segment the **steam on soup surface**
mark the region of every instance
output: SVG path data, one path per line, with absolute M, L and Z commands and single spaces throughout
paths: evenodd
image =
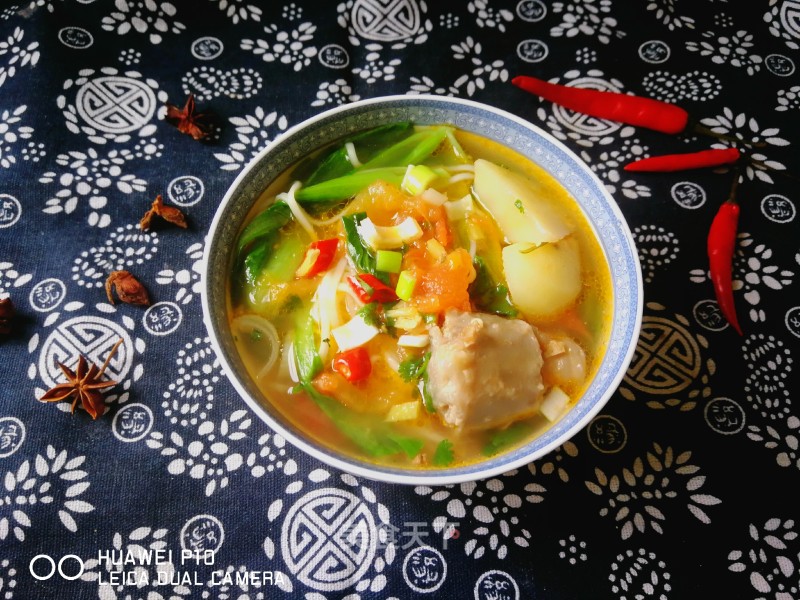
M 242 360 L 265 397 L 304 433 L 334 450 L 372 462 L 412 468 L 445 468 L 478 461 L 531 440 L 559 419 L 580 396 L 598 366 L 607 339 L 611 309 L 609 271 L 598 242 L 576 202 L 549 174 L 528 160 L 494 141 L 447 126 L 417 126 L 395 123 L 357 134 L 333 145 L 281 176 L 259 199 L 237 241 L 237 256 L 230 278 L 230 324 Z

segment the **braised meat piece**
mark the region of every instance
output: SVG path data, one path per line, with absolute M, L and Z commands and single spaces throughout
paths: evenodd
M 481 430 L 505 425 L 533 414 L 538 410 L 543 394 L 541 371 L 543 361 L 540 347 L 531 325 L 522 320 L 501 318 L 493 315 L 450 310 L 446 314 L 442 328 L 434 327 L 431 331 L 431 356 L 428 367 L 428 384 L 435 408 L 446 424 L 459 429 Z

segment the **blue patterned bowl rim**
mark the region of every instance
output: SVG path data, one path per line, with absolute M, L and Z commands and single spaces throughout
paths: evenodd
M 330 109 L 291 127 L 252 159 L 232 183 L 218 208 L 209 230 L 204 251 L 202 282 L 203 318 L 223 369 L 237 391 L 252 410 L 272 428 L 297 447 L 326 464 L 350 473 L 379 481 L 419 485 L 444 485 L 487 478 L 522 466 L 557 448 L 586 426 L 612 396 L 624 376 L 635 350 L 642 318 L 643 288 L 638 256 L 630 230 L 615 201 L 589 167 L 567 147 L 533 124 L 504 110 L 469 100 L 425 95 L 400 95 L 371 98 Z M 377 465 L 338 453 L 309 438 L 296 428 L 274 407 L 257 399 L 262 395 L 248 375 L 239 357 L 227 324 L 225 284 L 235 237 L 254 202 L 268 185 L 287 168 L 313 150 L 350 133 L 389 122 L 407 120 L 420 124 L 449 124 L 498 141 L 536 162 L 553 175 L 579 203 L 598 237 L 611 269 L 614 302 L 611 332 L 605 356 L 595 376 L 583 396 L 563 418 L 531 442 L 514 450 L 474 464 L 439 470 L 412 470 Z

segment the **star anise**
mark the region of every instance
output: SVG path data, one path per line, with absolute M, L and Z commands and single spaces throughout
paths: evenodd
M 140 228 L 145 231 L 149 229 L 154 216 L 158 216 L 170 223 L 182 228 L 188 228 L 185 216 L 178 208 L 171 206 L 165 204 L 161 195 L 157 195 L 156 199 L 152 203 L 151 207 L 142 218 L 140 222 Z
M 10 298 L 0 299 L 0 335 L 8 335 L 11 333 L 12 325 L 12 320 L 16 313 L 14 305 Z
M 145 287 L 129 272 L 124 270 L 112 272 L 108 277 L 105 284 L 106 293 L 110 303 L 115 304 L 111 288 L 115 289 L 118 297 L 122 302 L 148 306 L 150 302 L 149 296 Z
M 89 364 L 84 355 L 80 355 L 76 370 L 72 370 L 62 363 L 57 363 L 68 381 L 57 385 L 46 392 L 39 400 L 47 402 L 58 402 L 73 398 L 71 413 L 74 413 L 77 403 L 80 402 L 82 406 L 94 420 L 105 413 L 105 406 L 103 396 L 99 390 L 117 385 L 115 381 L 101 379 L 111 359 L 123 340 L 119 339 L 110 352 L 103 365 L 99 368 L 94 364 Z
M 201 140 L 209 135 L 211 128 L 212 115 L 209 113 L 196 113 L 194 95 L 190 93 L 183 108 L 179 108 L 171 104 L 167 104 L 167 109 L 166 120 L 177 128 L 181 132 L 191 136 L 194 140 Z

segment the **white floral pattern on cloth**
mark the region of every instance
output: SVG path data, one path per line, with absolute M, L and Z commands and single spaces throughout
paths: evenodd
M 284 116 L 279 116 L 276 111 L 267 113 L 262 107 L 258 106 L 253 113 L 240 117 L 232 117 L 228 120 L 235 128 L 238 141 L 231 143 L 228 147 L 228 153 L 215 153 L 214 157 L 223 163 L 220 168 L 224 170 L 239 170 L 265 147 L 278 135 L 287 129 L 289 120 Z
M 74 370 L 81 354 L 89 361 L 99 366 L 105 362 L 111 349 L 119 339 L 123 342 L 109 362 L 106 371 L 106 376 L 118 383 L 105 392 L 104 401 L 106 405 L 120 405 L 128 401 L 132 384 L 140 379 L 144 373 L 144 364 L 134 362 L 146 351 L 146 343 L 142 338 L 136 337 L 136 322 L 127 315 L 117 316 L 117 307 L 107 303 L 98 303 L 92 313 L 81 301 L 70 301 L 63 305 L 63 310 L 50 312 L 44 321 L 42 330 L 31 337 L 28 343 L 28 352 L 32 355 L 38 354 L 29 365 L 27 375 L 30 380 L 40 379 L 45 387 L 34 387 L 34 395 L 37 400 L 47 389 L 63 381 L 63 375 L 56 363 L 62 363 Z M 58 402 L 55 407 L 63 412 L 70 412 L 71 402 Z
M 244 99 L 252 97 L 259 93 L 263 85 L 263 78 L 255 69 L 245 68 L 239 68 L 227 71 L 204 65 L 193 69 L 182 78 L 182 86 L 184 94 L 194 93 L 196 101 L 201 102 L 207 101 L 220 96 L 224 96 L 236 99 Z
M 752 591 L 754 600 L 791 600 L 798 597 L 800 590 L 797 579 L 797 574 L 800 569 L 800 562 L 798 550 L 798 534 L 794 519 L 782 519 L 777 516 L 769 519 L 761 525 L 751 523 L 748 528 L 749 539 L 745 543 L 744 549 L 733 549 L 727 557 L 731 563 L 728 568 L 732 572 L 747 575 Z
M 703 40 L 698 42 L 691 40 L 686 42 L 686 47 L 689 51 L 698 53 L 703 57 L 709 57 L 712 63 L 719 65 L 728 64 L 738 68 L 744 69 L 747 74 L 752 76 L 760 71 L 764 59 L 753 51 L 754 35 L 745 30 L 739 30 L 730 34 L 722 35 L 714 31 L 707 31 L 702 34 Z
M 565 37 L 571 38 L 580 35 L 586 35 L 596 38 L 601 44 L 610 44 L 613 38 L 624 38 L 625 32 L 617 29 L 618 23 L 616 19 L 610 15 L 612 8 L 612 0 L 570 0 L 565 2 L 555 2 L 552 6 L 553 13 L 561 16 L 561 23 L 551 28 L 550 33 L 554 38 Z
M 793 283 L 795 273 L 776 264 L 773 250 L 765 244 L 759 243 L 747 232 L 740 232 L 737 237 L 732 266 L 734 291 L 743 291 L 742 296 L 750 307 L 747 314 L 753 323 L 765 322 L 767 318 L 766 312 L 763 308 L 763 298 L 762 293 L 768 290 L 779 291 L 784 289 Z M 707 284 L 709 277 L 707 270 L 698 268 L 690 271 L 690 281 L 696 283 Z M 740 315 L 745 313 L 740 308 Z
M 791 110 L 800 110 L 800 86 L 793 86 L 785 90 L 779 90 L 777 93 L 777 106 L 775 107 L 775 111 L 780 112 L 785 112 Z
M 280 556 L 288 571 L 289 576 L 313 592 L 306 594 L 305 598 L 316 600 L 328 600 L 327 593 L 350 590 L 347 599 L 384 598 L 388 580 L 385 571 L 391 567 L 397 555 L 396 527 L 387 506 L 380 502 L 371 487 L 350 474 L 340 474 L 337 479 L 327 470 L 319 468 L 291 481 L 277 499 L 268 506 L 267 516 L 272 528 L 263 545 L 266 556 L 271 561 Z M 293 585 L 284 591 L 295 592 Z
M 478 26 L 482 28 L 487 28 L 496 29 L 501 33 L 506 31 L 505 23 L 513 21 L 514 15 L 510 10 L 504 9 L 496 9 L 489 0 L 473 0 L 467 4 L 467 9 L 470 14 L 474 14 Z
M 8 262 L 0 262 L 0 298 L 8 297 L 10 289 L 21 287 L 29 283 L 32 278 L 32 274 L 26 273 L 20 273 L 15 267 L 14 263 Z
M 144 192 L 147 188 L 147 182 L 136 175 L 123 170 L 127 163 L 142 160 L 147 161 L 162 154 L 163 146 L 152 139 L 139 142 L 133 149 L 111 149 L 102 154 L 92 147 L 84 152 L 76 151 L 60 154 L 56 157 L 56 164 L 61 167 L 60 171 L 47 171 L 39 178 L 39 182 L 45 184 L 55 183 L 61 188 L 46 202 L 42 212 L 53 215 L 62 214 L 68 215 L 74 212 L 81 201 L 87 203 L 90 210 L 86 222 L 91 226 L 102 228 L 107 227 L 111 224 L 112 218 L 110 213 L 104 212 L 114 191 L 129 195 L 135 192 Z
M 652 12 L 657 20 L 667 27 L 669 31 L 683 28 L 690 29 L 694 29 L 695 25 L 695 19 L 689 16 L 678 14 L 678 8 L 679 0 L 650 0 L 647 5 L 647 10 Z
M 609 579 L 611 583 L 611 590 L 619 600 L 636 600 L 646 598 L 656 598 L 660 600 L 666 600 L 670 598 L 669 593 L 672 589 L 671 581 L 671 573 L 667 571 L 666 564 L 663 560 L 659 560 L 654 552 L 649 552 L 643 548 L 639 548 L 638 551 L 628 550 L 618 555 L 612 564 Z
M 171 459 L 165 468 L 173 476 L 187 475 L 193 479 L 205 481 L 204 493 L 208 496 L 227 487 L 234 472 L 248 472 L 255 479 L 277 470 L 288 476 L 297 471 L 296 462 L 287 456 L 285 440 L 280 435 L 268 433 L 260 435 L 257 441 L 258 450 L 251 450 L 253 443 L 246 438 L 252 435 L 253 418 L 247 410 L 236 410 L 220 419 L 219 411 L 215 409 L 215 390 L 222 376 L 221 367 L 208 339 L 196 338 L 179 351 L 176 361 L 176 378 L 163 393 L 161 408 L 167 423 L 160 431 L 151 431 L 145 442 L 149 448 L 159 451 L 160 455 Z
M 227 17 L 230 18 L 233 24 L 237 24 L 241 21 L 251 20 L 256 22 L 260 21 L 261 17 L 263 13 L 262 9 L 257 6 L 248 3 L 244 0 L 209 0 L 218 6 L 219 10 L 224 12 Z
M 137 225 L 129 224 L 125 226 L 118 227 L 108 237 L 101 246 L 94 247 L 84 251 L 74 259 L 72 269 L 72 278 L 79 286 L 94 289 L 103 288 L 107 278 L 112 271 L 125 270 L 143 265 L 149 262 L 158 253 L 159 237 L 156 231 L 141 231 Z
M 311 106 L 318 107 L 328 106 L 332 105 L 335 106 L 357 101 L 361 98 L 358 94 L 354 94 L 351 85 L 344 79 L 338 79 L 332 82 L 325 82 L 321 83 L 317 92 L 316 98 L 311 104 Z
M 15 146 L 22 140 L 30 139 L 35 129 L 21 124 L 22 116 L 27 109 L 27 105 L 21 105 L 12 110 L 3 110 L 0 114 L 0 167 L 7 169 L 13 166 L 17 160 Z M 27 153 L 22 154 L 23 158 L 27 159 L 33 155 Z
M 599 468 L 595 468 L 595 480 L 584 482 L 592 493 L 605 500 L 606 505 L 598 511 L 601 517 L 611 517 L 619 526 L 620 537 L 625 541 L 637 532 L 644 533 L 648 527 L 659 534 L 663 534 L 670 505 L 686 502 L 686 508 L 701 522 L 707 524 L 712 520 L 704 509 L 722 503 L 719 498 L 701 491 L 706 482 L 706 476 L 700 473 L 700 467 L 689 463 L 693 452 L 687 451 L 676 454 L 670 446 L 664 447 L 654 442 L 652 451 L 647 451 L 644 461 L 640 456 L 635 459 L 631 469 L 623 468 L 620 474 L 608 475 Z
M 3 487 L 3 496 L 0 500 L 0 543 L 10 536 L 22 543 L 26 538 L 26 530 L 32 527 L 42 512 L 55 511 L 62 525 L 72 532 L 78 531 L 78 523 L 74 517 L 93 511 L 96 507 L 80 497 L 90 486 L 87 472 L 80 468 L 86 462 L 86 456 L 72 456 L 65 450 L 58 451 L 49 444 L 43 454 L 37 454 L 33 460 L 24 460 L 14 469 L 5 471 Z
M 310 65 L 312 60 L 317 55 L 318 49 L 312 44 L 317 27 L 313 23 L 305 22 L 290 31 L 281 30 L 276 24 L 270 24 L 264 27 L 264 31 L 270 38 L 252 40 L 247 38 L 242 40 L 240 45 L 241 49 L 251 52 L 257 56 L 261 56 L 262 60 L 268 63 L 277 62 L 291 66 L 293 71 L 298 72 Z
M 364 66 L 357 66 L 352 69 L 352 72 L 363 80 L 367 84 L 373 84 L 380 81 L 391 81 L 395 79 L 397 67 L 401 64 L 401 60 L 397 58 L 388 59 L 384 58 L 384 54 L 389 52 L 380 44 L 375 43 L 365 44 L 366 53 Z
M 125 35 L 129 33 L 136 33 L 147 36 L 150 43 L 156 45 L 160 43 L 163 39 L 162 33 L 170 33 L 177 34 L 185 30 L 186 26 L 175 18 L 177 11 L 176 7 L 170 2 L 157 0 L 115 0 L 114 5 L 116 9 L 102 19 L 102 28 L 107 31 L 114 32 L 118 35 Z
M 744 113 L 734 114 L 732 110 L 726 107 L 721 115 L 701 119 L 701 124 L 710 128 L 712 132 L 732 137 L 739 141 L 737 145 L 745 147 L 757 144 L 756 149 L 749 154 L 750 160 L 746 165 L 745 172 L 748 178 L 752 180 L 757 179 L 767 183 L 774 183 L 769 170 L 782 171 L 786 169 L 785 165 L 777 161 L 769 159 L 765 152 L 770 148 L 781 148 L 789 146 L 790 142 L 779 135 L 781 130 L 775 126 L 762 129 L 755 118 L 749 117 Z M 712 146 L 723 148 L 732 144 L 720 142 Z
M 635 228 L 632 232 L 637 248 L 644 279 L 646 283 L 652 282 L 657 271 L 661 269 L 675 260 L 680 250 L 679 241 L 673 232 L 666 231 L 663 227 L 656 225 L 643 225 Z
M 451 47 L 454 59 L 474 65 L 470 72 L 461 75 L 447 87 L 437 86 L 433 80 L 425 76 L 419 77 L 411 77 L 410 94 L 428 93 L 452 96 L 457 96 L 466 92 L 467 96 L 471 96 L 480 90 L 484 90 L 488 83 L 502 83 L 508 80 L 509 74 L 502 59 L 496 59 L 490 62 L 484 62 L 482 45 L 476 41 L 469 35 L 464 41 Z
M 427 497 L 434 502 L 447 502 L 445 507 L 446 515 L 437 516 L 434 520 L 434 529 L 442 534 L 443 539 L 449 540 L 458 535 L 459 540 L 464 540 L 464 553 L 476 560 L 492 552 L 499 559 L 505 559 L 513 545 L 525 548 L 530 545 L 531 532 L 523 526 L 520 517 L 524 503 L 535 504 L 543 502 L 546 488 L 533 480 L 523 485 L 515 476 L 519 472 L 515 470 L 494 478 L 448 486 L 435 490 L 426 486 L 417 486 L 414 490 L 416 494 Z M 458 534 L 454 522 L 458 524 Z
M 32 68 L 36 66 L 40 58 L 39 43 L 34 41 L 23 45 L 23 40 L 25 33 L 21 28 L 17 27 L 12 34 L 8 36 L 5 40 L 0 41 L 0 88 L 10 78 L 15 76 L 18 67 L 28 67 Z
M 760 334 L 746 338 L 743 349 L 747 362 L 748 372 L 744 387 L 746 398 L 756 415 L 749 415 L 747 429 L 747 438 L 775 452 L 775 460 L 778 465 L 785 468 L 795 467 L 800 470 L 800 419 L 792 413 L 793 403 L 788 385 L 794 362 L 791 352 L 784 342 L 773 337 Z
M 648 74 L 643 81 L 643 85 L 649 96 L 666 102 L 679 103 L 684 100 L 695 101 L 708 101 L 718 96 L 722 90 L 722 84 L 719 78 L 709 72 L 696 70 L 681 75 L 659 70 Z
M 14 589 L 17 584 L 16 575 L 17 577 L 17 570 L 14 564 L 9 559 L 5 558 L 0 561 L 0 591 L 4 600 L 11 600 L 13 597 Z
M 176 302 L 184 305 L 190 303 L 201 291 L 201 280 L 203 249 L 203 243 L 193 243 L 185 250 L 184 257 L 192 262 L 187 268 L 177 269 L 165 269 L 158 272 L 156 276 L 156 282 L 161 285 L 178 286 L 174 297 Z
M 92 143 L 104 144 L 110 141 L 124 143 L 132 139 L 134 133 L 141 138 L 151 136 L 157 131 L 152 119 L 164 119 L 168 97 L 153 78 L 144 78 L 138 71 L 121 71 L 114 67 L 104 67 L 98 70 L 82 69 L 75 78 L 68 78 L 63 85 L 64 94 L 59 95 L 56 100 L 58 108 L 62 110 L 67 129 L 76 134 L 84 133 Z
M 623 167 L 630 162 L 644 158 L 648 155 L 648 147 L 642 144 L 638 138 L 625 138 L 620 141 L 620 148 L 611 150 L 598 148 L 599 152 L 595 157 L 587 150 L 581 150 L 581 157 L 603 181 L 607 190 L 612 194 L 620 194 L 626 198 L 632 199 L 649 198 L 652 194 L 651 189 L 646 185 L 626 176 Z

